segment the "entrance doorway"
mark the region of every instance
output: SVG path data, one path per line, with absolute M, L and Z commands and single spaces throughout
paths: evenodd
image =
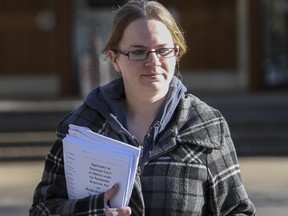
M 28 0 L 24 1 L 20 0 L 0 0 L 0 60 L 0 96 L 8 97 L 12 96 L 35 95 L 57 96 L 61 95 L 70 94 L 73 90 L 71 79 L 70 60 L 70 13 L 69 0 L 62 0 L 40 1 Z

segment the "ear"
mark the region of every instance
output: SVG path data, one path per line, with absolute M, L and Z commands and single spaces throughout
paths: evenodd
M 119 66 L 117 57 L 118 57 L 117 53 L 113 52 L 115 51 L 109 50 L 108 53 L 107 53 L 110 60 L 113 65 L 113 66 L 116 71 L 116 72 L 120 73 L 121 71 Z

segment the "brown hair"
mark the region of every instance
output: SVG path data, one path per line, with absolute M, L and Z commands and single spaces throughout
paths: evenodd
M 154 1 L 140 0 L 130 0 L 116 11 L 113 21 L 112 26 L 112 30 L 104 48 L 103 47 L 103 52 L 108 52 L 109 50 L 113 50 L 118 49 L 119 42 L 121 41 L 124 32 L 127 26 L 133 21 L 137 19 L 146 18 L 144 17 L 155 19 L 165 24 L 172 36 L 175 45 L 179 45 L 179 51 L 177 57 L 178 60 L 186 53 L 187 49 L 186 42 L 182 31 L 180 26 L 176 21 L 172 15 L 163 5 L 158 2 Z

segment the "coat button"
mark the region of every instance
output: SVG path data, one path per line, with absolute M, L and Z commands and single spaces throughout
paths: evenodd
M 175 131 L 173 131 L 171 135 L 173 137 L 177 137 L 177 132 Z

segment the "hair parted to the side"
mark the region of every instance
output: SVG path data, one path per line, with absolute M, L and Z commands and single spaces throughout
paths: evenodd
M 163 5 L 158 2 L 154 1 L 142 0 L 130 0 L 118 9 L 115 13 L 112 25 L 112 29 L 109 37 L 103 49 L 103 52 L 106 53 L 110 50 L 114 50 L 118 49 L 119 43 L 123 36 L 125 30 L 129 24 L 137 19 L 144 18 L 148 18 L 155 19 L 165 24 L 171 34 L 174 41 L 174 44 L 179 46 L 179 51 L 177 55 L 177 59 L 180 60 L 182 56 L 186 53 L 187 47 L 183 32 L 180 26 L 170 12 Z

